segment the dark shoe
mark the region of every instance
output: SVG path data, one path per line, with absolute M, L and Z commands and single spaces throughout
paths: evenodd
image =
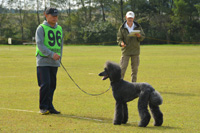
M 62 113 L 54 109 L 50 109 L 49 112 L 52 114 L 59 114 Z
M 49 114 L 49 110 L 45 109 L 40 109 L 40 114 L 44 115 L 48 115 Z

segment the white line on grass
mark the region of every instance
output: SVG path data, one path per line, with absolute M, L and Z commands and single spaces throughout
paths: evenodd
M 32 112 L 37 113 L 34 111 L 24 110 L 18 109 L 14 109 L 4 108 L 0 108 L 0 109 L 5 110 L 17 111 L 26 112 Z
M 0 78 L 16 78 L 18 76 L 0 76 Z
M 27 110 L 17 109 L 1 108 L 0 108 L 2 110 L 6 110 L 15 111 L 26 112 L 37 113 L 41 113 L 39 112 Z M 87 120 L 101 121 L 102 121 L 104 120 L 90 118 L 86 117 L 85 117 L 71 116 L 69 117 L 75 118 Z M 61 115 L 62 115 L 62 114 L 61 113 Z

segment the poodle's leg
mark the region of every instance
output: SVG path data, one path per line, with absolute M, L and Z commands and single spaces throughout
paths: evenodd
M 141 120 L 138 125 L 138 126 L 142 127 L 146 127 L 147 126 L 149 122 L 151 117 L 147 107 L 149 99 L 150 92 L 147 90 L 142 92 L 141 93 L 139 97 L 138 103 L 138 107 L 139 113 Z
M 121 102 L 117 102 L 116 100 L 115 111 L 115 112 L 113 124 L 116 125 L 121 125 L 122 121 L 122 103 Z
M 123 108 L 122 114 L 123 112 L 123 116 L 122 123 L 125 124 L 126 124 L 128 120 L 128 110 L 127 103 L 123 103 L 122 110 Z
M 161 126 L 163 122 L 163 115 L 161 111 L 160 110 L 159 106 L 156 106 L 150 103 L 149 102 L 149 106 L 153 116 L 154 120 L 154 126 Z

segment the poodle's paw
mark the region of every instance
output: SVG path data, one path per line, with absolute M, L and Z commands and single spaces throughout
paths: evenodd
M 149 124 L 147 123 L 143 123 L 141 122 L 137 125 L 140 127 L 145 127 Z
M 116 125 L 121 125 L 122 124 L 121 120 L 120 122 L 118 121 L 114 121 L 113 124 Z
M 124 118 L 122 120 L 122 124 L 126 124 L 128 120 L 128 119 L 127 115 L 126 118 L 124 115 Z
M 122 122 L 122 124 L 126 124 L 128 122 Z
M 121 123 L 112 123 L 115 125 L 121 125 Z
M 122 124 L 126 124 L 128 120 L 124 120 L 123 119 Z
M 154 116 L 154 126 L 161 126 L 163 123 L 163 114 L 161 113 L 159 114 L 157 114 L 155 118 Z
M 163 123 L 163 119 L 159 119 L 161 120 L 157 120 L 154 122 L 154 126 L 161 126 Z
M 150 120 L 150 117 L 147 117 L 143 119 L 139 122 L 138 126 L 141 127 L 146 127 L 148 124 Z
M 161 122 L 156 122 L 155 121 L 154 126 L 161 126 L 163 122 L 159 121 Z

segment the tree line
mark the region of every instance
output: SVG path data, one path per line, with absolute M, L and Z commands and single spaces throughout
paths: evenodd
M 146 38 L 141 44 L 171 44 L 188 43 L 186 44 L 195 43 L 200 43 L 200 0 L 72 0 L 1 0 L 0 7 L 0 44 L 7 44 L 7 38 L 12 38 L 14 44 L 21 44 L 25 42 L 29 42 L 34 41 L 35 32 L 38 25 L 45 20 L 43 13 L 46 7 L 56 7 L 59 11 L 59 19 L 58 23 L 63 27 L 64 39 L 65 44 L 98 44 L 111 45 L 116 44 L 116 35 L 120 26 L 125 20 L 125 16 L 126 12 L 132 10 L 135 14 L 135 19 L 143 28 Z

